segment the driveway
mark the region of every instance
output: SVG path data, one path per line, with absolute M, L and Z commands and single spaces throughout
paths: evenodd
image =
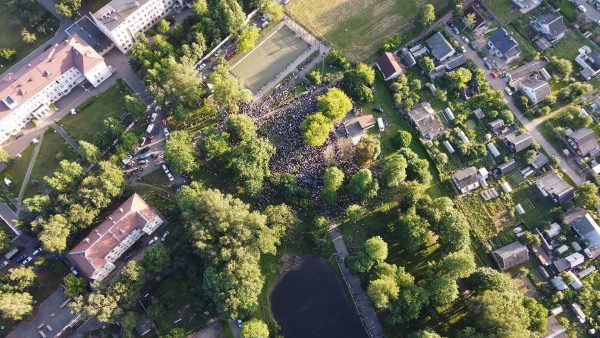
M 511 97 L 507 95 L 503 90 L 507 83 L 502 79 L 492 77 L 487 69 L 484 65 L 484 61 L 479 55 L 463 42 L 461 38 L 445 26 L 446 32 L 458 40 L 460 44 L 466 48 L 466 56 L 472 60 L 476 65 L 485 71 L 485 74 L 492 87 L 504 94 L 505 100 L 509 108 L 536 142 L 544 149 L 549 156 L 557 156 L 560 160 L 560 166 L 576 185 L 580 185 L 586 181 L 584 176 L 580 174 L 580 169 L 561 153 L 552 146 L 543 136 L 539 127 L 543 119 L 530 120 L 523 115 L 514 103 Z

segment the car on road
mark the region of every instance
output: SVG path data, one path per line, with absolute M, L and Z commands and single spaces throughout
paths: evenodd
M 465 36 L 461 36 L 461 38 L 464 42 L 468 44 L 469 42 L 470 44 L 470 40 Z
M 489 73 L 491 77 L 492 75 L 492 78 L 495 78 L 493 79 L 497 78 L 497 74 L 494 72 L 491 72 Z
M 582 5 L 577 5 L 577 9 L 583 13 L 586 13 L 587 11 L 587 9 Z
M 222 49 L 219 49 L 215 51 L 214 55 L 218 57 L 219 56 L 221 55 L 222 51 Z
M 21 256 L 17 257 L 15 261 L 20 264 L 21 262 L 27 258 L 27 255 L 23 254 L 24 255 L 19 255 Z
M 144 145 L 147 141 L 147 137 L 143 136 L 145 137 L 142 137 L 140 144 L 140 146 L 144 146 Z
M 124 257 L 123 255 L 123 261 L 127 261 L 133 256 L 133 252 L 131 252 L 127 253 Z
M 174 180 L 174 178 L 172 174 L 171 173 L 167 173 L 167 176 L 170 182 L 173 182 Z
M 457 27 L 453 27 L 452 30 L 456 35 L 459 35 L 460 33 Z
M 1 263 L 0 264 L 0 269 L 1 269 L 7 266 L 9 262 L 10 261 L 6 260 Z
M 146 131 L 147 134 L 150 134 L 154 128 L 154 124 L 152 123 L 148 125 Z
M 511 96 L 513 93 L 509 87 L 505 87 L 504 90 L 507 95 Z
M 158 127 L 154 129 L 154 135 L 159 135 L 160 131 L 160 127 L 159 129 Z
M 163 133 L 164 131 L 165 138 L 169 138 L 170 134 L 167 128 L 165 128 L 167 127 L 163 128 Z
M 32 261 L 32 257 L 30 256 L 26 258 L 22 261 L 21 265 L 25 265 Z
M 164 242 L 169 234 L 170 233 L 169 231 L 165 231 L 161 237 L 161 241 Z
M 471 49 L 475 51 L 478 51 L 479 49 L 475 43 L 473 42 L 472 42 L 468 44 Z
M 283 0 L 283 4 L 285 4 L 289 3 L 289 0 Z
M 199 71 L 203 70 L 206 66 L 206 65 L 207 64 L 204 63 L 200 64 L 197 68 L 198 72 Z
M 152 245 L 154 243 L 158 240 L 158 236 L 156 236 L 152 238 L 148 243 L 148 245 Z
M 152 153 L 150 156 L 155 159 L 159 157 L 159 154 L 157 153 Z
M 127 165 L 131 160 L 132 159 L 132 155 L 130 153 L 126 158 L 122 160 L 122 163 L 125 165 Z
M 138 159 L 140 160 L 144 160 L 148 158 L 148 156 L 143 154 L 144 155 L 140 155 Z
M 168 168 L 165 164 L 162 164 L 161 166 L 162 170 L 166 173 L 164 174 L 168 174 L 170 172 Z

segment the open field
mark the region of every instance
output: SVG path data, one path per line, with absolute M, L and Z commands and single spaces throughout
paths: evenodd
M 22 13 L 18 13 L 10 1 L 0 1 L 0 48 L 13 48 L 16 52 L 15 57 L 10 61 L 1 60 L 0 74 L 8 68 L 41 45 L 47 41 L 56 31 L 59 25 L 56 19 L 40 5 L 36 2 L 31 2 L 31 15 L 38 15 L 51 21 L 52 23 L 47 29 L 46 34 L 41 34 L 29 28 L 29 31 L 35 33 L 37 38 L 36 42 L 32 44 L 27 44 L 21 40 L 21 31 L 24 26 L 23 21 Z
M 232 68 L 232 73 L 243 81 L 248 88 L 254 93 L 258 92 L 261 88 L 270 82 L 290 64 L 309 48 L 308 44 L 287 26 L 283 26 L 270 37 L 254 49 L 243 59 Z
M 102 129 L 104 120 L 109 117 L 118 118 L 125 112 L 126 108 L 124 100 L 124 96 L 130 93 L 120 92 L 120 85 L 115 85 L 103 93 L 97 96 L 90 98 L 78 107 L 76 115 L 68 115 L 61 120 L 60 123 L 70 136 L 76 140 L 84 140 L 88 142 L 92 142 L 94 138 L 95 133 Z
M 286 11 L 294 20 L 302 25 L 317 37 L 324 39 L 336 48 L 342 50 L 351 60 L 365 60 L 377 53 L 386 38 L 398 33 L 407 33 L 413 26 L 413 21 L 419 10 L 425 3 L 432 3 L 438 10 L 446 5 L 446 1 L 442 0 L 427 1 L 421 0 L 404 0 L 400 1 L 386 0 L 295 0 L 286 5 Z
M 507 24 L 521 15 L 516 5 L 513 4 L 511 0 L 483 0 L 485 6 L 493 13 L 494 13 L 503 24 Z
M 569 60 L 573 60 L 578 54 L 578 49 L 585 45 L 593 49 L 595 49 L 593 44 L 588 41 L 585 37 L 578 33 L 573 31 L 568 31 L 565 37 L 559 41 L 556 45 L 547 50 L 545 54 L 548 56 L 554 56 L 562 58 Z M 580 65 L 575 65 L 578 67 Z
M 22 156 L 10 161 L 8 166 L 2 173 L 2 178 L 9 178 L 12 182 L 9 189 L 14 195 L 15 198 L 19 193 L 25 174 L 33 153 L 36 144 L 32 144 L 27 148 L 20 154 Z

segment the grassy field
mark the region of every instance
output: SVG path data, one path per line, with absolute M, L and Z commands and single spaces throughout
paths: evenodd
M 404 0 L 400 1 L 390 0 L 295 0 L 286 5 L 286 12 L 297 22 L 301 24 L 316 36 L 324 39 L 343 52 L 353 60 L 365 60 L 377 53 L 386 38 L 398 33 L 406 33 L 413 28 L 414 19 L 420 7 L 427 3 L 432 3 L 438 10 L 446 5 L 446 1 L 442 0 L 429 1 L 419 0 Z
M 521 14 L 518 10 L 517 6 L 513 4 L 511 0 L 484 0 L 483 2 L 488 9 L 498 17 L 503 24 L 507 24 L 521 15 Z
M 35 33 L 37 38 L 36 42 L 32 44 L 27 44 L 22 41 L 21 35 L 21 31 L 24 25 L 20 18 L 21 16 L 10 2 L 12 1 L 0 1 L 0 48 L 13 48 L 16 52 L 15 57 L 10 61 L 1 60 L 0 74 L 8 68 L 47 41 L 56 31 L 59 25 L 57 20 L 40 5 L 36 2 L 31 3 L 31 9 L 32 15 L 38 15 L 49 19 L 51 23 L 47 28 L 47 34 L 41 34 L 30 29 L 28 30 Z
M 64 140 L 54 129 L 50 128 L 45 132 L 37 159 L 34 165 L 30 178 L 30 180 L 38 180 L 41 184 L 42 177 L 51 175 L 58 166 L 59 162 L 64 159 L 65 160 L 73 161 L 77 159 L 78 155 Z M 25 191 L 25 198 L 41 193 L 43 188 L 42 184 L 34 186 L 29 183 Z
M 243 81 L 254 94 L 271 81 L 291 63 L 309 48 L 309 45 L 301 38 L 285 25 L 272 35 L 232 68 L 232 73 Z
M 18 194 L 20 189 L 28 166 L 32 156 L 36 144 L 32 144 L 21 153 L 21 157 L 15 159 L 11 161 L 7 167 L 2 173 L 2 178 L 6 178 L 11 179 L 12 183 L 9 189 L 14 195 L 15 198 Z
M 573 31 L 568 31 L 565 37 L 562 39 L 555 45 L 544 53 L 548 56 L 554 56 L 562 58 L 569 60 L 573 60 L 578 54 L 578 49 L 585 45 L 591 47 L 589 48 L 594 48 L 594 45 L 588 41 L 585 37 L 578 33 Z
M 76 140 L 84 140 L 89 142 L 93 141 L 95 133 L 103 127 L 103 122 L 106 118 L 111 117 L 118 118 L 126 109 L 124 100 L 124 96 L 129 93 L 121 93 L 118 85 L 114 85 L 103 93 L 97 96 L 90 98 L 78 107 L 76 115 L 68 115 L 59 122 L 70 136 Z

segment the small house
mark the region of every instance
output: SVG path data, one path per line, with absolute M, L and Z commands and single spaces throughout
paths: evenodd
M 554 314 L 552 315 L 547 317 L 546 322 L 547 320 L 546 331 L 546 333 L 540 338 L 564 338 L 568 337 L 566 333 L 566 329 L 559 323 Z M 562 312 L 562 307 L 561 309 L 561 314 Z
M 575 154 L 580 157 L 588 157 L 586 156 L 595 157 L 600 154 L 600 148 L 597 141 L 596 136 L 593 130 L 586 128 L 581 128 L 576 131 L 569 134 L 566 138 L 568 144 Z
M 571 306 L 572 309 L 576 316 L 576 317 L 581 324 L 582 322 L 582 324 L 586 322 L 586 317 L 584 313 L 581 309 L 579 305 L 576 303 L 572 303 Z
M 386 52 L 380 56 L 376 63 L 377 68 L 381 71 L 384 79 L 384 81 L 388 81 L 397 77 L 405 72 L 404 68 L 400 65 L 393 54 L 389 52 Z
M 533 139 L 529 133 L 524 133 L 519 135 L 515 132 L 508 134 L 505 138 L 505 142 L 512 151 L 516 153 L 520 152 L 530 147 L 533 143 Z
M 527 96 L 531 103 L 536 104 L 544 100 L 547 96 L 551 94 L 551 89 L 549 85 L 546 81 L 531 77 L 531 78 L 526 79 L 519 83 L 519 87 L 525 96 Z
M 525 211 L 521 204 L 520 203 L 515 206 L 515 210 L 517 211 L 518 215 L 522 215 L 525 214 Z
M 563 222 L 569 226 L 586 244 L 586 249 L 585 251 L 589 258 L 593 259 L 594 258 L 600 256 L 600 228 L 596 222 L 587 211 L 581 208 L 576 208 L 572 210 L 564 217 Z
M 408 114 L 410 120 L 412 125 L 419 131 L 421 136 L 425 139 L 432 140 L 438 138 L 445 129 L 442 123 L 438 120 L 434 111 L 430 104 L 427 102 L 421 102 L 414 107 Z
M 578 273 L 579 278 L 584 278 L 593 272 L 596 271 L 596 267 L 594 265 L 590 265 L 589 267 L 583 270 Z
M 503 119 L 497 119 L 488 123 L 488 129 L 493 132 L 497 132 L 499 130 L 503 127 L 505 123 Z
M 469 143 L 470 141 L 464 132 L 465 131 L 460 130 L 458 133 L 458 137 L 460 138 L 463 143 Z
M 544 154 L 542 153 L 538 153 L 531 165 L 534 168 L 532 169 L 538 170 L 545 167 L 549 165 L 549 161 L 548 157 Z
M 512 268 L 524 263 L 529 260 L 529 253 L 527 247 L 518 241 L 514 242 L 496 250 L 493 252 L 493 256 L 499 266 L 501 271 L 505 271 Z
M 515 39 L 503 28 L 497 28 L 491 35 L 488 41 L 488 46 L 491 52 L 503 60 L 507 63 L 509 63 L 519 58 L 521 54 L 521 52 Z
M 569 287 L 564 283 L 564 281 L 561 277 L 557 276 L 556 276 L 550 280 L 550 282 L 556 290 L 561 291 L 565 290 Z
M 553 263 L 558 271 L 559 272 L 561 272 L 566 270 L 571 269 L 584 263 L 585 259 L 583 255 L 579 253 L 576 252 L 564 258 L 559 259 Z
M 481 109 L 478 109 L 474 111 L 474 113 L 475 117 L 479 120 L 481 120 L 485 118 L 485 115 Z
M 531 23 L 533 29 L 549 41 L 552 42 L 556 42 L 564 37 L 567 31 L 563 16 L 558 15 L 554 13 L 547 13 L 537 16 Z
M 543 196 L 551 198 L 554 203 L 561 205 L 572 199 L 574 196 L 574 189 L 567 183 L 554 171 L 550 170 L 538 179 L 535 184 Z
M 547 237 L 551 239 L 557 236 L 561 233 L 562 229 L 562 228 L 559 223 L 553 222 L 550 226 L 550 228 L 544 231 L 544 233 Z
M 360 116 L 358 120 L 358 123 L 361 129 L 365 130 L 375 126 L 376 122 L 376 120 L 373 115 L 363 115 L 365 116 Z
M 452 176 L 452 181 L 457 190 L 462 194 L 466 193 L 475 189 L 479 187 L 480 185 L 478 177 L 478 172 L 476 167 L 472 166 L 456 171 Z
M 582 282 L 581 281 L 572 271 L 568 271 L 568 273 L 572 279 L 572 281 L 570 285 L 574 290 L 578 290 L 582 288 L 583 286 Z
M 427 46 L 429 47 L 429 51 L 436 61 L 440 62 L 444 61 L 455 54 L 456 52 L 452 46 L 446 39 L 441 32 L 437 32 L 431 36 L 426 42 Z
M 515 159 L 511 159 L 511 160 L 505 163 L 498 165 L 494 171 L 495 176 L 499 176 L 507 173 L 512 170 L 516 166 L 516 162 Z
M 409 68 L 415 65 L 416 63 L 416 61 L 412 54 L 408 49 L 404 48 L 403 47 L 401 57 L 404 65 Z

